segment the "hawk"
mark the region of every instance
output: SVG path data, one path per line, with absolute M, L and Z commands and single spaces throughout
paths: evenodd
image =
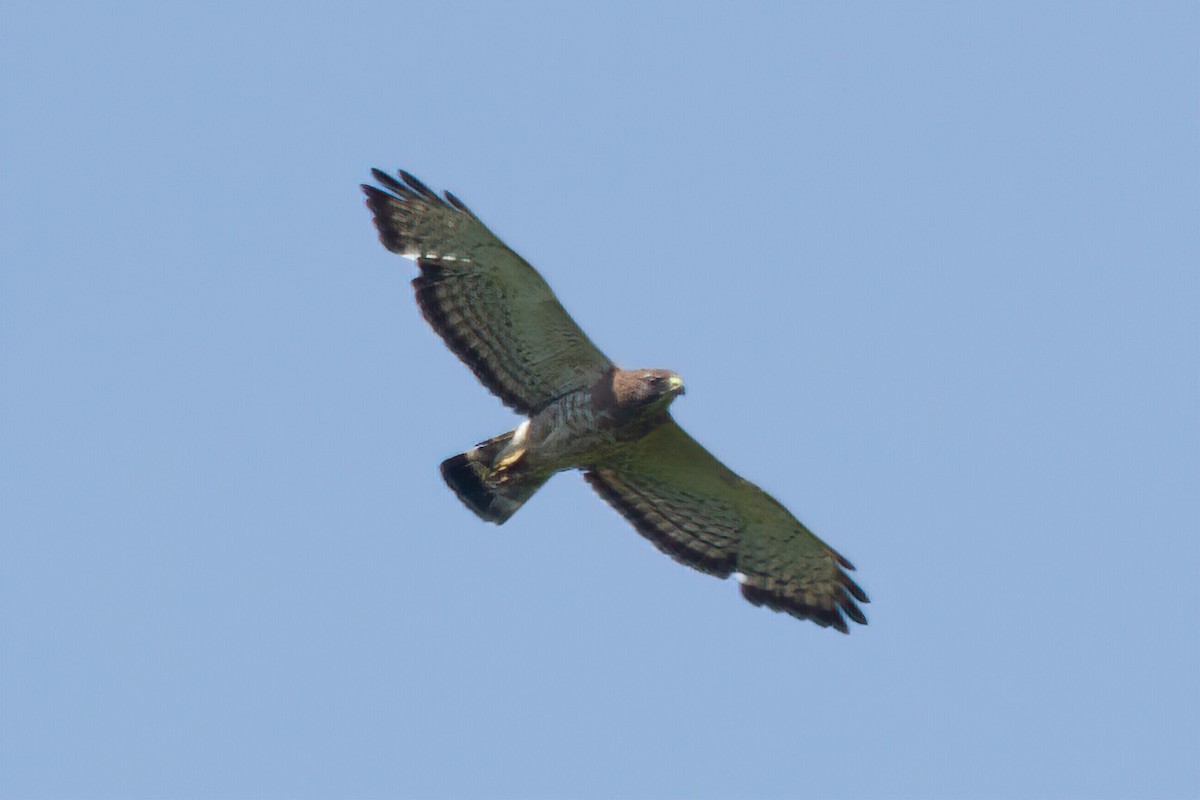
M 502 525 L 556 472 L 579 468 L 591 486 L 657 548 L 681 563 L 723 579 L 735 573 L 747 601 L 847 633 L 846 618 L 865 625 L 867 620 L 855 602 L 869 603 L 866 594 L 846 573 L 853 565 L 823 542 L 766 492 L 734 473 L 686 433 L 671 417 L 669 405 L 685 391 L 682 379 L 672 371 L 657 369 L 621 370 L 598 349 L 564 309 L 542 276 L 491 232 L 469 208 L 449 191 L 439 196 L 406 171 L 395 177 L 372 169 L 379 186 L 362 185 L 381 243 L 390 251 L 416 260 L 420 273 L 412 282 L 423 317 L 486 387 L 525 419 L 519 426 L 441 463 L 441 475 L 460 500 L 483 520 Z

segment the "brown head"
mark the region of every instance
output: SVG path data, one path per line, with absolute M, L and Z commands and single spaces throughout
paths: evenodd
M 665 410 L 676 397 L 684 393 L 684 385 L 680 376 L 670 370 L 648 369 L 638 370 L 617 370 L 613 377 L 612 388 L 618 406 L 641 415 Z

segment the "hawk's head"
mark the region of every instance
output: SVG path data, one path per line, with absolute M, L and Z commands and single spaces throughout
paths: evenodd
M 664 410 L 678 396 L 684 393 L 684 384 L 680 376 L 670 370 L 621 370 L 616 373 L 614 384 L 614 393 L 619 405 L 642 412 Z

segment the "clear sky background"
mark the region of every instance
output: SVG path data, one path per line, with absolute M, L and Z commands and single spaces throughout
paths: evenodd
M 0 796 L 28 798 L 391 798 L 1196 797 L 1200 789 L 1200 19 L 1196 3 L 672 4 L 68 4 L 0 3 Z M 502 529 L 480 523 L 440 482 L 438 462 L 517 423 L 421 321 L 408 284 L 416 268 L 380 247 L 357 187 L 372 166 L 402 168 L 455 193 L 543 273 L 590 336 L 621 365 L 671 367 L 689 381 L 676 417 L 729 465 L 771 492 L 858 566 L 871 624 L 846 636 L 748 605 L 733 584 L 692 572 L 658 553 L 572 473 L 555 478 Z

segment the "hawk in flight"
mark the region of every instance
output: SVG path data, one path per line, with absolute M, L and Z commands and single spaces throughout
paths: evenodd
M 490 391 L 526 419 L 516 428 L 442 462 L 441 474 L 462 502 L 482 519 L 502 525 L 555 473 L 577 467 L 596 491 L 661 551 L 690 567 L 723 578 L 736 574 L 746 600 L 847 633 L 846 618 L 865 625 L 867 620 L 855 602 L 868 603 L 867 595 L 845 572 L 855 568 L 761 489 L 737 475 L 688 435 L 671 417 L 668 406 L 685 391 L 681 377 L 665 369 L 620 369 L 596 347 L 562 307 L 540 273 L 502 242 L 453 194 L 438 195 L 405 171 L 395 177 L 373 169 L 379 187 L 362 185 L 381 241 L 388 250 L 416 260 L 421 274 L 412 281 L 423 317 Z

